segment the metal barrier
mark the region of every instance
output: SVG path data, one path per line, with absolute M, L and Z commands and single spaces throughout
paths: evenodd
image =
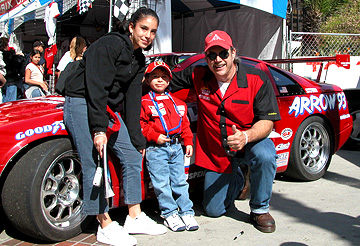
M 348 54 L 352 56 L 360 56 L 360 34 L 354 34 L 332 33 L 321 33 L 299 32 L 290 32 L 288 43 L 288 52 L 289 58 L 305 57 L 322 56 L 334 56 L 337 54 Z

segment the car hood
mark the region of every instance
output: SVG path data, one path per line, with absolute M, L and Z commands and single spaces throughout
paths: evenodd
M 0 126 L 6 124 L 6 125 L 35 118 L 39 118 L 39 121 L 42 116 L 47 115 L 54 113 L 59 113 L 59 111 L 62 111 L 64 103 L 64 97 L 58 96 L 49 96 L 47 97 L 41 97 L 37 98 L 20 100 L 6 103 L 0 104 Z

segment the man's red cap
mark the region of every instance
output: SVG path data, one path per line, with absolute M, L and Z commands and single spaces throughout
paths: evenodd
M 231 37 L 225 32 L 220 30 L 215 30 L 208 34 L 205 39 L 205 52 L 211 47 L 215 46 L 219 46 L 225 48 L 223 49 L 228 49 L 233 46 Z
M 161 67 L 165 68 L 166 72 L 167 71 L 169 76 L 171 80 L 172 76 L 171 70 L 168 65 L 164 62 L 160 61 L 156 61 L 151 63 L 150 63 L 146 69 L 145 74 L 145 75 L 152 72 L 157 68 Z

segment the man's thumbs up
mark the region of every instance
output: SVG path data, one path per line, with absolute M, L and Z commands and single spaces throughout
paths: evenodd
M 237 129 L 235 125 L 232 125 L 232 129 L 234 135 L 235 134 L 240 130 Z

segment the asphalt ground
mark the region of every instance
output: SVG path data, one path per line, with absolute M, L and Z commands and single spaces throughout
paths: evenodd
M 360 245 L 360 151 L 342 149 L 334 155 L 330 166 L 324 177 L 316 181 L 310 182 L 300 182 L 288 179 L 278 174 L 273 184 L 273 194 L 270 204 L 270 211 L 276 222 L 276 231 L 270 234 L 262 233 L 256 230 L 250 222 L 248 200 L 235 202 L 234 206 L 223 216 L 219 218 L 213 218 L 207 217 L 201 207 L 201 194 L 191 194 L 196 214 L 196 218 L 200 226 L 199 230 L 194 232 L 169 232 L 162 236 L 135 235 L 139 245 L 193 246 L 232 245 L 273 245 L 288 246 L 317 245 Z M 4 217 L 0 216 L 0 245 L 43 245 L 44 243 L 29 238 L 16 231 L 7 221 Z M 59 245 L 101 245 L 95 241 L 96 222 L 77 238 L 58 244 Z M 161 223 L 156 200 L 143 201 L 142 208 L 149 216 Z M 120 208 L 111 211 L 111 216 L 121 224 L 125 221 L 126 208 Z M 245 232 L 234 241 L 234 237 L 242 231 Z

